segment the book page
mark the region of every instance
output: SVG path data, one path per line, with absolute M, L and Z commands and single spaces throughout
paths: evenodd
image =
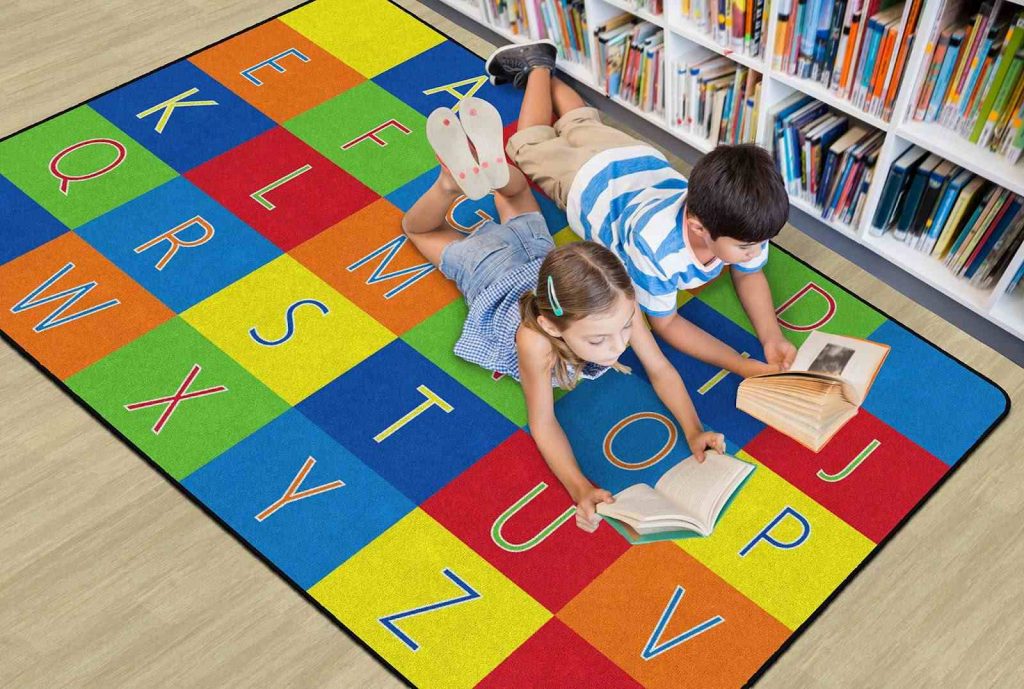
M 664 474 L 655 485 L 655 490 L 665 495 L 678 505 L 680 514 L 692 520 L 696 531 L 705 536 L 709 535 L 721 510 L 743 480 L 755 467 L 731 456 L 708 451 L 704 462 L 700 463 L 691 456 L 684 460 Z
M 615 503 L 601 503 L 597 505 L 597 512 L 602 515 L 622 520 L 642 533 L 641 525 L 651 521 L 659 523 L 667 521 L 675 525 L 675 528 L 693 528 L 691 521 L 681 513 L 679 506 L 673 503 L 669 498 L 645 484 L 635 484 L 614 495 Z
M 826 333 L 816 330 L 811 333 L 798 351 L 792 367 L 793 371 L 805 371 L 840 377 L 852 387 L 856 395 L 856 399 L 850 400 L 857 405 L 861 404 L 890 349 L 887 345 L 850 337 Z

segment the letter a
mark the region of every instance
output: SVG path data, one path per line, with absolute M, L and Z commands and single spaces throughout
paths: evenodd
M 661 642 L 660 637 L 679 604 L 685 592 L 684 586 L 677 586 L 642 651 L 641 658 L 645 661 L 650 660 L 664 652 L 701 634 L 724 622 L 724 618 L 719 615 L 712 617 L 669 640 Z
M 451 83 L 423 91 L 424 95 L 433 95 L 441 92 L 445 92 L 455 97 L 456 102 L 451 108 L 453 112 L 458 112 L 462 102 L 465 98 L 473 96 L 487 81 L 487 76 L 482 76 L 474 77 Z M 457 87 L 471 85 L 468 91 L 464 93 L 460 92 Z

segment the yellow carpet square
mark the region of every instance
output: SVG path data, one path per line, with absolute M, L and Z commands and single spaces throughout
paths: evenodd
M 444 37 L 400 8 L 384 0 L 319 0 L 282 16 L 281 20 L 368 78 L 375 76 L 420 53 L 443 42 Z
M 276 393 L 291 404 L 296 404 L 392 341 L 396 336 L 291 257 L 283 255 L 184 312 L 181 317 L 231 356 Z
M 418 686 L 458 688 L 474 686 L 550 618 L 551 613 L 423 511 L 416 509 L 309 590 L 312 596 Z M 392 623 L 417 646 L 415 650 L 381 622 L 380 618 L 468 596 L 466 591 L 445 574 L 446 569 L 480 596 L 396 620 Z
M 872 550 L 875 544 L 746 453 L 740 451 L 737 456 L 747 461 L 758 463 L 758 467 L 709 537 L 680 540 L 677 544 L 788 627 L 794 630 L 808 618 Z M 790 549 L 777 547 L 762 539 L 752 546 L 742 558 L 739 554 L 789 506 L 807 521 L 810 531 L 803 543 Z M 769 533 L 780 543 L 795 543 L 805 530 L 797 517 L 787 514 Z

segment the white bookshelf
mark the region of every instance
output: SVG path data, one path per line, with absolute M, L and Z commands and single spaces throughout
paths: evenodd
M 983 291 L 951 273 L 943 263 L 913 249 L 890 236 L 876 237 L 868 231 L 890 166 L 908 147 L 916 144 L 1012 192 L 1024 195 L 1024 165 L 1010 165 L 1004 158 L 972 144 L 936 124 L 913 121 L 907 111 L 925 68 L 927 38 L 938 17 L 943 0 L 924 0 L 917 31 L 890 122 L 868 113 L 818 83 L 771 68 L 770 60 L 733 51 L 729 46 L 721 44 L 680 13 L 681 0 L 664 0 L 665 12 L 658 16 L 634 8 L 630 0 L 584 0 L 589 27 L 594 27 L 625 10 L 666 30 L 665 51 L 666 66 L 695 51 L 711 51 L 762 74 L 761 99 L 756 126 L 756 142 L 772 149 L 769 108 L 798 90 L 855 119 L 885 133 L 860 221 L 854 227 L 822 218 L 819 209 L 800 198 L 790 196 L 791 205 L 848 238 L 855 241 L 1020 339 L 1024 339 L 1024 295 L 1005 295 L 1005 287 L 1014 272 L 1024 261 L 1024 246 L 1019 250 L 997 286 Z M 512 41 L 530 40 L 538 35 L 534 1 L 526 1 L 530 34 L 517 36 L 495 25 L 488 13 L 486 0 L 443 0 L 441 1 Z M 667 114 L 645 112 L 616 97 L 612 100 L 703 154 L 714 148 L 711 142 L 672 125 Z M 592 66 L 559 60 L 559 69 L 602 96 L 603 92 Z M 763 30 L 768 38 L 764 55 L 772 56 L 777 16 L 769 10 Z M 1024 6 L 1024 0 L 1008 0 L 1014 4 Z M 670 85 L 666 95 L 672 97 Z

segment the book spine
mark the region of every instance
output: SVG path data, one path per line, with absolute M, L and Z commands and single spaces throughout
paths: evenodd
M 995 74 L 988 88 L 969 138 L 973 143 L 977 143 L 1000 90 L 1005 77 L 1024 37 L 1024 18 L 1018 18 L 1017 23 L 1013 26 L 1008 34 L 994 70 Z

